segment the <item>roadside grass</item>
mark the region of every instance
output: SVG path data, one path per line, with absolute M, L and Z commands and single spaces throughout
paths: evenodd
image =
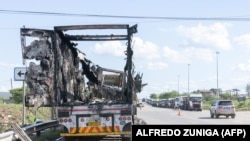
M 235 106 L 236 104 L 236 109 L 239 110 L 250 110 L 250 99 L 245 100 L 247 101 L 234 101 Z
M 233 100 L 234 104 L 235 104 L 236 110 L 240 110 L 238 111 L 243 110 L 250 110 L 250 99 L 247 99 L 244 101 Z M 206 110 L 210 110 L 208 109 L 212 106 L 210 105 L 215 101 L 203 101 L 203 109 Z
M 23 115 L 23 106 L 21 102 L 21 104 L 11 103 L 4 103 L 4 102 L 1 98 L 0 101 L 0 133 L 4 132 L 4 131 L 12 129 L 8 123 L 11 122 L 15 122 L 21 125 L 23 121 L 22 117 Z M 49 107 L 42 107 L 38 109 L 37 114 L 36 116 L 33 107 L 25 107 L 25 125 L 33 124 L 37 118 L 38 119 L 45 121 L 52 119 L 51 118 L 51 108 Z
M 21 102 L 21 104 L 11 103 L 5 104 L 1 98 L 0 101 L 0 133 L 2 133 L 9 130 L 12 130 L 10 124 L 7 123 L 10 122 L 16 122 L 20 125 L 22 124 L 23 106 Z M 33 124 L 35 121 L 35 119 L 39 119 L 43 121 L 47 121 L 51 119 L 51 108 L 49 107 L 42 107 L 38 109 L 37 114 L 38 115 L 35 115 L 35 111 L 33 107 L 25 107 L 25 125 L 23 126 Z M 34 136 L 33 138 L 32 136 L 32 141 L 39 141 L 54 140 L 60 137 L 60 134 L 62 131 L 58 129 L 49 129 L 45 131 L 38 137 Z M 9 115 L 11 115 L 11 118 L 8 118 Z

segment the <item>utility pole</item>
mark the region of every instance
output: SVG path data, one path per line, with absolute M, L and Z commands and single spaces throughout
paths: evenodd
M 216 62 L 217 66 L 217 85 L 216 96 L 218 100 L 219 98 L 219 88 L 218 84 L 219 86 L 218 81 L 218 56 L 219 52 L 216 52 L 217 56 L 216 54 L 216 60 L 217 64 Z
M 190 64 L 188 64 L 188 95 L 189 93 L 189 70 Z
M 22 125 L 25 125 L 26 121 L 25 119 L 26 117 L 26 113 L 25 109 L 26 111 L 25 104 L 25 97 L 26 93 L 25 90 L 25 86 L 26 74 L 24 75 L 23 86 L 23 107 L 22 111 L 23 109 L 22 118 Z M 26 47 L 26 41 L 25 37 L 23 38 L 21 38 L 22 44 L 23 42 L 22 47 L 22 53 L 24 53 L 23 50 L 24 52 L 24 47 Z M 26 65 L 26 69 L 27 71 L 27 66 L 26 61 L 27 60 L 23 59 L 23 65 Z M 25 28 L 25 26 L 22 27 Z
M 25 119 L 26 115 L 25 108 L 25 81 L 23 81 L 23 108 L 22 121 L 22 125 L 25 125 Z
M 13 89 L 12 80 L 12 78 L 10 79 L 11 83 L 11 89 Z
M 180 75 L 178 75 L 178 96 L 179 94 L 179 81 Z

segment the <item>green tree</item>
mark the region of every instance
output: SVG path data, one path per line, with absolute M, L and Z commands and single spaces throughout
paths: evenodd
M 158 97 L 158 95 L 153 93 L 154 94 L 150 94 L 150 98 L 153 99 L 157 99 Z
M 12 95 L 11 99 L 16 103 L 22 103 L 23 101 L 23 88 L 14 88 L 16 89 L 12 89 L 9 91 Z M 26 95 L 29 94 L 28 88 L 26 87 L 25 89 Z
M 164 92 L 160 94 L 159 93 L 159 98 L 162 99 L 164 99 L 176 97 L 178 96 L 178 92 L 176 91 L 172 91 L 170 92 Z
M 211 94 L 203 94 L 203 100 L 206 101 L 214 101 L 215 99 L 215 97 Z
M 159 99 L 166 99 L 170 97 L 170 93 L 168 92 L 164 92 L 159 94 Z
M 12 95 L 11 99 L 16 103 L 21 103 L 23 98 L 23 89 L 21 88 L 14 88 L 16 89 L 12 89 L 9 91 Z
M 228 93 L 224 93 L 226 94 L 222 94 L 220 95 L 221 99 L 228 100 L 232 100 L 233 96 L 232 98 L 232 94 Z

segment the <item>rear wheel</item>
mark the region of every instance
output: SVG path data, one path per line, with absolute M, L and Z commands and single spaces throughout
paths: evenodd
M 210 112 L 210 117 L 213 118 L 214 118 L 214 114 Z
M 132 124 L 130 123 L 128 123 L 124 126 L 122 131 L 132 131 Z M 127 135 L 122 135 L 122 141 L 132 141 L 131 136 Z M 136 116 L 135 118 L 137 119 Z M 137 124 L 139 124 L 138 122 Z
M 235 115 L 230 115 L 232 116 L 230 117 L 234 119 L 235 117 Z
M 215 117 L 218 118 L 219 118 L 219 116 L 216 112 L 215 110 Z

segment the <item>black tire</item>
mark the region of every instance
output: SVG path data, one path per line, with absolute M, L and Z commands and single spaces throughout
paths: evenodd
M 214 117 L 219 118 L 219 115 L 217 114 L 214 115 L 216 116 Z
M 219 118 L 219 116 L 216 112 L 215 110 L 215 114 L 214 114 L 216 118 Z
M 132 128 L 131 123 L 127 123 L 123 128 L 122 131 L 132 131 Z
M 131 123 L 127 123 L 123 128 L 123 131 L 132 131 L 132 128 Z M 122 135 L 122 141 L 132 141 L 131 137 L 125 136 L 127 135 Z
M 232 116 L 230 117 L 234 119 L 235 117 L 235 115 L 230 115 Z
M 210 117 L 213 118 L 214 118 L 214 114 L 210 111 Z
M 213 118 L 214 118 L 214 115 L 212 113 L 210 117 Z

